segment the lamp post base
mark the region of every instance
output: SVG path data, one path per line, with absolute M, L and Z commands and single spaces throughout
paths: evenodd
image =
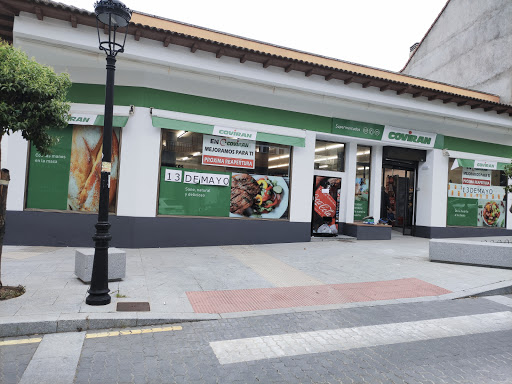
M 107 305 L 111 303 L 111 297 L 108 293 L 109 291 L 103 293 L 99 292 L 92 293 L 89 289 L 89 295 L 86 299 L 86 304 L 91 305 Z
M 97 231 L 93 238 L 95 242 L 95 251 L 94 255 L 90 289 L 88 291 L 89 294 L 86 299 L 86 304 L 91 305 L 106 305 L 111 302 L 110 291 L 108 287 L 108 255 L 109 243 L 111 236 L 109 232 L 110 224 L 108 221 L 108 191 L 107 182 L 108 174 L 102 171 L 101 180 L 102 187 L 107 188 L 104 194 L 100 189 L 100 216 L 103 215 L 102 219 L 95 225 Z

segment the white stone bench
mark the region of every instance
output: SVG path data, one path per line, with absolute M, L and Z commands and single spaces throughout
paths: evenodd
M 76 250 L 75 255 L 75 275 L 81 280 L 86 283 L 91 283 L 94 254 L 94 248 L 87 248 L 85 249 Z M 116 248 L 108 248 L 108 280 L 111 281 L 118 280 L 124 278 L 126 273 L 126 252 Z
M 512 268 L 512 237 L 482 237 L 480 238 L 435 239 L 431 239 L 429 243 L 429 257 L 430 261 L 445 262 L 463 264 L 504 268 Z

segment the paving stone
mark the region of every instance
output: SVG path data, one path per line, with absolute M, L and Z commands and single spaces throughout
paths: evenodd
M 208 343 L 248 336 L 263 337 L 302 332 L 311 332 L 318 336 L 322 330 L 334 331 L 341 328 L 374 326 L 381 331 L 385 329 L 385 324 L 416 321 L 428 321 L 442 318 L 455 322 L 457 317 L 489 314 L 509 311 L 509 307 L 483 299 L 467 299 L 448 303 L 438 302 L 394 305 L 390 308 L 359 308 L 331 311 L 256 317 L 247 319 L 234 319 L 184 324 L 184 330 L 179 332 L 93 339 L 86 339 L 75 382 L 84 383 L 94 376 L 83 374 L 95 370 L 100 377 L 102 372 L 99 368 L 107 365 L 115 372 L 120 372 L 129 363 L 130 372 L 139 371 L 134 377 L 133 382 L 218 383 L 280 383 L 431 383 L 478 383 L 507 382 L 512 376 L 512 332 L 508 330 L 499 331 L 488 323 L 489 329 L 484 333 L 417 340 L 418 335 L 403 331 L 403 341 L 395 344 L 357 348 L 345 351 L 334 350 L 320 353 L 313 352 L 301 356 L 277 357 L 255 361 L 220 365 Z M 354 331 L 349 341 L 363 335 Z M 105 353 L 94 355 L 90 350 L 100 349 Z M 93 365 L 87 356 L 94 356 L 98 359 Z M 470 330 L 472 323 L 462 321 Z M 323 339 L 316 337 L 317 343 L 324 343 Z M 257 352 L 261 346 L 256 345 L 253 350 Z M 115 354 L 118 360 L 108 359 Z M 116 380 L 121 381 L 118 373 Z

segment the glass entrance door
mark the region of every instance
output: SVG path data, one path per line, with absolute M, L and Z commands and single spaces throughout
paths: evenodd
M 389 224 L 393 226 L 393 229 L 398 231 L 406 235 L 414 235 L 415 219 L 415 207 L 416 173 L 415 169 L 401 169 L 394 165 L 384 165 L 383 170 L 383 177 L 381 209 L 381 216 L 386 215 L 383 219 L 387 220 Z

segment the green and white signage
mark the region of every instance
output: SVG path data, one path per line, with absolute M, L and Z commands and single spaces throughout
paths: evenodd
M 390 143 L 398 146 L 402 145 L 423 148 L 433 148 L 436 142 L 437 134 L 408 129 L 399 128 L 370 123 L 333 118 L 331 132 L 335 134 L 379 141 Z
M 72 143 L 72 129 L 65 129 L 61 130 L 53 129 L 49 132 L 52 137 L 57 137 L 59 141 L 51 148 L 52 154 L 43 157 L 32 144 L 30 151 L 28 179 L 26 201 L 26 208 L 63 210 L 67 210 L 68 189 Z
M 429 148 L 433 148 L 436 140 L 436 133 L 429 133 L 413 130 L 408 130 L 394 127 L 390 126 L 386 126 L 382 137 L 382 141 L 391 143 L 395 145 L 406 144 L 410 146 Z
M 495 161 L 479 160 L 466 159 L 456 158 L 451 168 L 452 170 L 460 167 L 480 169 L 493 170 L 504 170 L 508 163 L 504 163 Z
M 52 129 L 49 134 L 56 139 L 56 143 L 51 148 L 51 154 L 44 156 L 39 153 L 34 146 L 31 146 L 29 161 L 28 182 L 26 194 L 26 209 L 46 209 L 94 212 L 98 210 L 101 175 L 103 135 L 103 130 L 100 126 L 80 125 L 71 125 L 62 130 Z M 115 127 L 112 134 L 111 166 L 109 196 L 109 210 L 114 212 L 116 202 L 120 147 L 120 129 Z
M 383 125 L 362 122 L 356 121 L 333 118 L 332 122 L 332 126 L 331 133 L 347 136 L 362 138 L 364 139 L 381 140 L 384 129 Z
M 505 188 L 500 186 L 487 186 L 449 183 L 448 190 L 447 225 L 452 226 L 470 226 L 493 227 L 505 227 L 505 221 L 506 215 Z
M 176 168 L 161 167 L 160 188 L 158 214 L 167 215 L 225 217 L 229 216 L 231 190 L 230 185 L 231 173 L 192 170 Z
M 249 140 L 256 140 L 257 136 L 257 131 L 250 131 L 223 127 L 217 126 L 213 126 L 213 135 L 233 138 Z

